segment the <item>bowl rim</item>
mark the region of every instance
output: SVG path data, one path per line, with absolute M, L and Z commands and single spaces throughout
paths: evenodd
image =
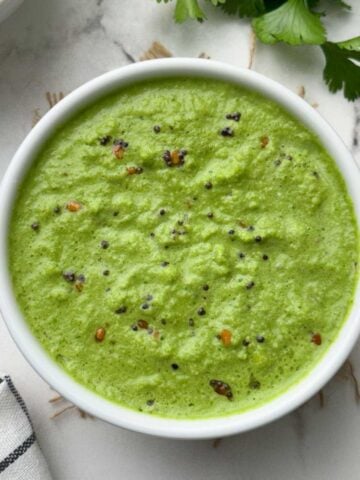
M 316 394 L 343 364 L 360 334 L 360 284 L 358 276 L 352 307 L 337 337 L 320 360 L 306 376 L 281 394 L 263 405 L 244 412 L 220 417 L 186 420 L 160 417 L 138 412 L 116 404 L 98 395 L 79 384 L 55 363 L 34 337 L 17 305 L 11 285 L 11 278 L 7 264 L 8 226 L 17 189 L 38 151 L 58 126 L 64 123 L 81 109 L 112 92 L 132 83 L 152 79 L 176 76 L 211 78 L 229 82 L 257 92 L 278 104 L 318 136 L 320 141 L 335 161 L 342 175 L 353 203 L 359 230 L 360 218 L 360 172 L 350 153 L 340 138 L 324 119 L 301 98 L 280 84 L 255 72 L 206 59 L 170 58 L 138 63 L 118 68 L 93 79 L 73 91 L 50 110 L 28 134 L 14 155 L 1 184 L 0 191 L 0 289 L 0 309 L 11 336 L 26 359 L 43 379 L 62 395 L 83 410 L 114 425 L 139 432 L 162 437 L 189 439 L 200 439 L 222 437 L 247 431 L 266 424 L 292 411 Z

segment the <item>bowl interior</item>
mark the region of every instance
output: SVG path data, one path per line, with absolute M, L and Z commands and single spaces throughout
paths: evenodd
M 143 80 L 177 76 L 212 78 L 236 84 L 258 92 L 276 102 L 316 134 L 336 163 L 345 180 L 350 195 L 353 201 L 357 220 L 360 225 L 360 173 L 349 152 L 336 134 L 314 109 L 297 96 L 277 83 L 251 71 L 236 68 L 212 61 L 197 59 L 165 59 L 136 64 L 110 72 L 87 83 L 69 95 L 44 116 L 26 138 L 16 153 L 4 178 L 0 192 L 1 209 L 0 214 L 0 288 L 2 292 L 0 299 L 0 307 L 10 332 L 23 354 L 42 377 L 57 391 L 84 410 L 113 424 L 144 433 L 176 438 L 209 438 L 234 434 L 260 426 L 287 413 L 306 401 L 322 387 L 344 362 L 357 339 L 360 329 L 360 285 L 358 280 L 357 288 L 352 309 L 337 338 L 320 361 L 304 379 L 277 398 L 255 409 L 226 417 L 197 420 L 179 420 L 154 417 L 116 405 L 83 387 L 69 376 L 50 358 L 30 331 L 17 305 L 12 291 L 10 275 L 7 266 L 7 232 L 12 208 L 17 188 L 40 149 L 57 128 L 86 106 L 100 98 L 124 86 Z

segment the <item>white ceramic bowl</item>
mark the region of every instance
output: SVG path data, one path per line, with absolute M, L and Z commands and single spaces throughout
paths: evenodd
M 58 392 L 84 410 L 113 424 L 144 433 L 173 438 L 208 438 L 221 437 L 246 431 L 275 420 L 299 406 L 316 393 L 334 374 L 346 359 L 357 339 L 360 328 L 360 286 L 359 282 L 351 311 L 337 338 L 322 359 L 304 379 L 277 398 L 260 407 L 247 412 L 220 418 L 193 420 L 165 419 L 130 410 L 110 402 L 83 387 L 64 372 L 46 353 L 31 332 L 18 308 L 12 289 L 7 262 L 7 241 L 9 220 L 17 188 L 32 161 L 43 144 L 53 133 L 57 126 L 64 123 L 79 110 L 101 97 L 128 84 L 141 80 L 171 76 L 182 76 L 215 78 L 240 85 L 259 92 L 278 103 L 316 134 L 336 162 L 345 180 L 355 207 L 357 219 L 360 225 L 360 173 L 349 152 L 337 135 L 315 110 L 296 95 L 277 83 L 251 71 L 232 67 L 221 63 L 198 59 L 161 59 L 135 64 L 109 72 L 87 83 L 70 94 L 41 119 L 26 138 L 14 156 L 2 183 L 0 194 L 0 308 L 13 338 L 26 358 L 42 377 Z

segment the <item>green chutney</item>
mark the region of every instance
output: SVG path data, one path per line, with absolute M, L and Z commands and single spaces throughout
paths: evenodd
M 336 337 L 347 316 L 354 294 L 359 256 L 358 229 L 351 201 L 335 163 L 315 136 L 277 104 L 253 92 L 229 84 L 207 79 L 172 78 L 136 84 L 98 101 L 62 126 L 44 146 L 18 191 L 10 228 L 10 268 L 17 300 L 34 335 L 49 354 L 74 379 L 96 393 L 127 408 L 159 416 L 185 419 L 214 417 L 246 411 L 272 400 L 309 373 Z

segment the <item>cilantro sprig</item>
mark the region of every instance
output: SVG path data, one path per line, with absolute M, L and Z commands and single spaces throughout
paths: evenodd
M 326 6 L 330 5 L 341 9 L 350 10 L 351 6 L 342 0 L 207 0 L 203 0 L 201 4 L 199 0 L 176 0 L 174 18 L 176 22 L 183 22 L 188 19 L 194 19 L 202 22 L 207 19 L 204 7 L 206 3 L 218 8 L 228 14 L 252 19 L 252 27 L 258 39 L 265 44 L 273 44 L 281 42 L 296 46 L 306 44 L 320 46 L 324 54 L 326 63 L 323 73 L 323 79 L 332 93 L 342 89 L 347 100 L 352 101 L 360 97 L 360 42 L 360 36 L 341 42 L 336 43 L 328 41 L 326 31 L 321 18 L 326 14 Z M 158 4 L 162 1 L 166 3 L 173 0 L 157 0 Z

